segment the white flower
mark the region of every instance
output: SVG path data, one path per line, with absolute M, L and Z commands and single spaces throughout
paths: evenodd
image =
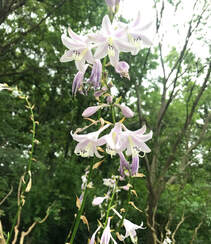
M 71 131 L 72 138 L 78 142 L 79 142 L 76 147 L 74 152 L 78 155 L 79 155 L 83 157 L 93 157 L 94 155 L 99 158 L 102 158 L 102 156 L 98 153 L 97 148 L 97 146 L 100 146 L 106 143 L 105 142 L 102 138 L 98 139 L 99 134 L 111 125 L 108 124 L 106 125 L 97 131 L 82 135 L 79 135 L 76 133 L 73 134 Z
M 114 28 L 110 21 L 110 20 L 107 14 L 103 19 L 102 24 L 102 26 L 101 30 L 97 33 L 89 36 L 91 41 L 95 43 L 97 48 L 95 53 L 94 56 L 96 59 L 100 59 L 105 57 L 107 55 L 109 56 L 110 62 L 114 67 L 118 64 L 119 60 L 119 53 L 122 52 L 130 52 L 134 49 L 129 43 L 125 41 L 126 30 L 126 26 L 125 28 Z

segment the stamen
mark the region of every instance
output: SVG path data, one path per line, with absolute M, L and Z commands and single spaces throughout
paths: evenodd
M 114 46 L 113 48 L 113 46 L 109 44 L 108 47 L 108 55 L 111 56 L 115 56 Z

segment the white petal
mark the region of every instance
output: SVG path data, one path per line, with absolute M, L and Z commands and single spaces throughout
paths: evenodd
M 73 58 L 72 51 L 68 50 L 69 51 L 65 51 L 65 52 L 61 58 L 60 57 L 60 62 L 68 62 L 73 60 Z
M 104 16 L 102 23 L 103 32 L 104 30 L 108 35 L 111 34 L 112 28 L 112 26 L 109 18 L 107 14 L 106 16 Z
M 104 58 L 107 54 L 108 50 L 108 45 L 106 44 L 101 44 L 103 45 L 99 45 L 96 50 L 95 55 L 94 55 L 96 59 L 100 59 Z

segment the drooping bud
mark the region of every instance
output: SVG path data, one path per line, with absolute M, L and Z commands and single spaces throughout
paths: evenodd
M 80 71 L 75 75 L 75 77 L 73 81 L 72 88 L 72 94 L 75 95 L 76 95 L 77 91 L 80 89 L 81 89 L 84 77 L 84 73 Z
M 123 153 L 121 152 L 119 153 L 120 159 L 120 167 L 119 171 L 121 176 L 124 178 L 126 175 L 125 169 L 126 170 L 130 171 L 130 167 L 128 162 L 125 158 Z M 128 174 L 127 175 L 128 177 Z
M 117 106 L 121 109 L 122 114 L 127 118 L 130 118 L 134 116 L 134 112 L 128 107 L 124 105 L 114 104 Z
M 102 65 L 100 60 L 98 58 L 93 65 L 93 66 L 90 78 L 89 77 L 89 82 L 93 85 L 95 89 L 99 87 L 100 85 L 100 83 L 102 75 Z
M 111 104 L 113 99 L 113 98 L 110 94 L 108 97 L 107 95 L 107 99 L 106 97 L 107 104 Z
M 95 92 L 94 95 L 95 97 L 99 97 L 104 94 L 107 90 L 107 87 L 102 87 L 102 89 Z
M 102 106 L 93 106 L 86 108 L 82 114 L 83 117 L 89 117 L 96 113 L 101 107 Z
M 129 71 L 129 67 L 130 67 L 128 63 L 124 61 L 121 61 L 116 64 L 118 65 L 115 65 L 115 71 L 120 74 L 121 77 L 124 77 L 130 80 L 130 77 L 128 71 Z
M 101 205 L 99 204 L 103 203 L 103 201 L 108 197 L 106 196 L 104 197 L 97 197 L 93 199 L 92 204 L 94 206 Z
M 134 157 L 133 157 L 132 161 L 131 170 L 131 174 L 134 175 L 138 173 L 139 165 L 139 156 L 138 155 Z

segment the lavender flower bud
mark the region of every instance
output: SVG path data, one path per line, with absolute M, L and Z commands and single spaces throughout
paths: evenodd
M 124 77 L 130 80 L 130 77 L 128 71 L 129 71 L 129 67 L 128 63 L 124 61 L 120 61 L 120 63 L 119 61 L 115 67 L 115 71 L 120 74 L 121 77 Z
M 86 108 L 82 114 L 83 117 L 89 117 L 96 113 L 101 107 L 102 106 L 93 106 Z
M 91 75 L 89 79 L 89 82 L 93 85 L 95 89 L 99 87 L 100 85 L 100 83 L 102 75 L 102 65 L 100 60 L 98 59 L 97 59 L 94 64 L 92 70 Z
M 103 204 L 103 202 L 107 197 L 108 196 L 104 197 L 97 197 L 93 199 L 92 204 L 94 206 L 100 205 L 102 202 Z
M 118 106 L 121 110 L 122 114 L 127 118 L 130 118 L 134 116 L 134 112 L 128 107 L 124 105 L 115 104 L 117 105 L 115 106 Z
M 77 91 L 82 87 L 82 83 L 84 78 L 84 73 L 80 71 L 75 75 L 74 81 L 73 79 L 72 90 L 72 94 L 75 95 L 76 95 Z
M 138 173 L 139 165 L 139 156 L 138 155 L 134 157 L 133 157 L 132 161 L 131 170 L 132 175 L 134 175 Z
M 113 99 L 113 97 L 111 96 L 109 96 L 105 99 L 107 100 L 107 104 L 111 104 Z

